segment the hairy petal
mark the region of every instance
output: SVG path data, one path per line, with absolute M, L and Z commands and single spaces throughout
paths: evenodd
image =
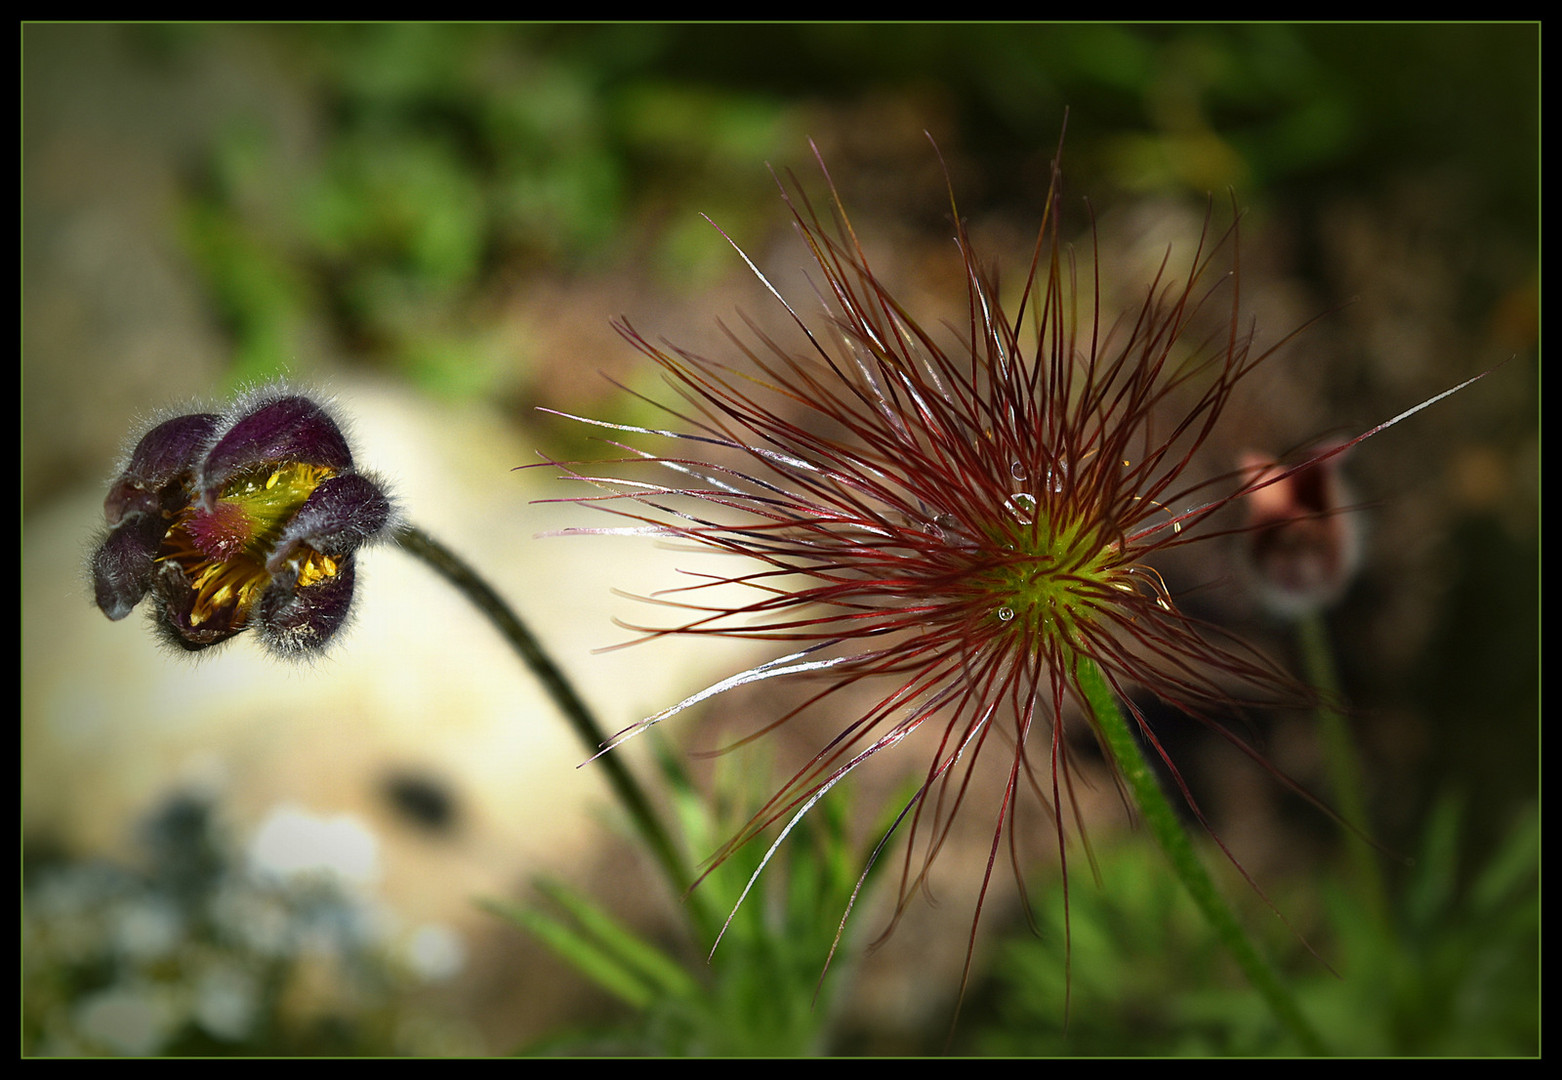
M 156 426 L 139 441 L 124 470 L 111 487 L 105 502 L 105 516 L 110 526 L 117 525 L 123 518 L 137 513 L 156 514 L 164 510 L 164 491 L 183 475 L 192 472 L 201 449 L 214 435 L 220 423 L 219 417 L 213 414 L 192 414 L 171 419 Z
M 391 502 L 377 482 L 359 473 L 328 478 L 317 486 L 285 527 L 267 564 L 268 572 L 277 573 L 300 544 L 306 544 L 314 550 L 339 560 L 345 558 L 383 531 L 392 513 Z
M 338 425 L 320 405 L 303 396 L 285 396 L 268 401 L 239 418 L 208 452 L 202 464 L 200 483 L 203 494 L 209 497 L 237 472 L 261 464 L 292 462 L 325 466 L 342 471 L 351 470 L 353 463 L 351 452 Z
M 274 652 L 286 656 L 302 655 L 322 650 L 347 622 L 354 592 L 355 573 L 351 560 L 342 563 L 333 577 L 305 588 L 298 588 L 289 571 L 278 576 L 258 601 L 257 626 L 263 643 Z
M 143 514 L 123 522 L 106 537 L 94 554 L 92 564 L 95 599 L 100 609 L 109 619 L 117 621 L 126 617 L 152 587 L 156 556 L 164 526 L 158 516 Z

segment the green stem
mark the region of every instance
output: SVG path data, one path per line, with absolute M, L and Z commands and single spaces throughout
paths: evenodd
M 1333 796 L 1341 818 L 1351 826 L 1346 839 L 1351 871 L 1364 902 L 1380 925 L 1387 924 L 1386 892 L 1375 854 L 1366 838 L 1358 831 L 1367 827 L 1361 768 L 1346 718 L 1334 703 L 1340 700 L 1339 685 L 1322 613 L 1314 612 L 1301 617 L 1295 624 L 1307 678 L 1322 697 L 1317 712 L 1321 740 L 1332 781 Z
M 423 561 L 475 605 L 493 624 L 542 684 L 590 754 L 596 755 L 609 739 L 586 704 L 515 612 L 472 567 L 424 531 L 412 526 L 401 526 L 393 537 L 402 549 Z M 691 887 L 692 877 L 646 795 L 625 764 L 622 756 L 613 752 L 597 758 L 595 764 L 605 771 L 609 785 L 657 860 L 675 892 L 682 894 Z
M 1276 974 L 1249 939 L 1200 861 L 1187 834 L 1156 779 L 1131 728 L 1100 671 L 1093 662 L 1080 655 L 1074 673 L 1085 694 L 1100 735 L 1142 818 L 1169 859 L 1174 871 L 1209 924 L 1269 1006 L 1274 1015 L 1310 1055 L 1327 1054 L 1323 1042 Z

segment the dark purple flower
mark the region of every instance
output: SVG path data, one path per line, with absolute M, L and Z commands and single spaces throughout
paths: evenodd
M 122 619 L 151 592 L 155 620 L 166 638 L 191 652 L 218 644 L 255 624 L 265 644 L 279 655 L 296 656 L 322 649 L 346 622 L 353 595 L 355 551 L 385 531 L 392 517 L 392 503 L 378 482 L 356 471 L 349 447 L 337 423 L 316 401 L 275 388 L 245 397 L 226 414 L 196 413 L 164 421 L 142 436 L 104 500 L 109 531 L 93 555 L 92 568 L 97 605 L 112 620 Z

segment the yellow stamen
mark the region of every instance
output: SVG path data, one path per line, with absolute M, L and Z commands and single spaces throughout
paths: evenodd
M 307 587 L 335 576 L 338 571 L 338 563 L 329 556 L 311 550 L 298 569 L 298 587 Z
M 242 627 L 258 597 L 272 581 L 264 564 L 285 527 L 320 483 L 337 474 L 333 468 L 291 462 L 263 472 L 237 476 L 224 487 L 219 504 L 238 508 L 251 528 L 242 550 L 222 562 L 212 558 L 195 543 L 187 524 L 201 511 L 193 503 L 177 515 L 164 540 L 158 561 L 174 561 L 183 569 L 196 595 L 190 616 L 191 626 L 199 626 L 221 613 L 228 613 L 230 625 Z M 339 568 L 335 560 L 305 547 L 291 561 L 298 571 L 298 587 L 306 587 L 336 576 Z

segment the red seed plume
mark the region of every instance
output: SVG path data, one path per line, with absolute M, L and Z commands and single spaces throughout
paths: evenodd
M 632 627 L 647 637 L 705 635 L 781 641 L 788 653 L 721 681 L 619 734 L 607 748 L 727 689 L 771 679 L 809 679 L 814 693 L 743 740 L 760 737 L 805 712 L 828 712 L 860 685 L 877 688 L 869 706 L 841 715 L 840 732 L 798 770 L 712 861 L 779 827 L 765 862 L 804 814 L 843 777 L 911 737 L 926 764 L 921 785 L 890 830 L 907 832 L 895 921 L 939 854 L 958 813 L 977 798 L 971 781 L 979 760 L 1003 754 L 1007 778 L 999 804 L 978 808 L 993 821 L 983 898 L 1007 832 L 1017 881 L 1022 877 L 1014 827 L 1021 798 L 1034 797 L 1049 818 L 1064 860 L 1068 817 L 1080 822 L 1063 728 L 1069 701 L 1089 715 L 1073 672 L 1079 655 L 1097 664 L 1201 821 L 1191 793 L 1127 692 L 1136 687 L 1203 721 L 1295 789 L 1219 719 L 1246 708 L 1311 703 L 1313 695 L 1254 649 L 1179 610 L 1152 564 L 1163 551 L 1220 535 L 1200 526 L 1228 504 L 1306 467 L 1199 477 L 1192 465 L 1245 377 L 1295 334 L 1261 351 L 1239 317 L 1237 229 L 1205 230 L 1192 257 L 1167 254 L 1137 309 L 1112 324 L 1102 322 L 1100 265 L 1083 281 L 1059 234 L 1060 175 L 1055 165 L 1037 247 L 1011 313 L 954 214 L 968 321 L 937 334 L 924 329 L 875 277 L 821 159 L 831 197 L 828 223 L 805 196 L 781 190 L 821 277 L 814 283 L 829 317 L 815 330 L 739 248 L 738 252 L 797 326 L 796 347 L 773 339 L 747 318 L 745 336 L 723 327 L 737 359 L 734 364 L 647 339 L 625 322 L 619 331 L 662 369 L 677 398 L 667 430 L 584 421 L 665 444 L 658 452 L 617 443 L 646 480 L 567 472 L 604 492 L 574 499 L 626 520 L 623 526 L 570 531 L 653 535 L 744 558 L 743 568 L 695 573 L 696 583 L 645 599 L 679 613 L 669 624 Z M 1204 338 L 1194 329 L 1218 303 L 1220 331 Z

